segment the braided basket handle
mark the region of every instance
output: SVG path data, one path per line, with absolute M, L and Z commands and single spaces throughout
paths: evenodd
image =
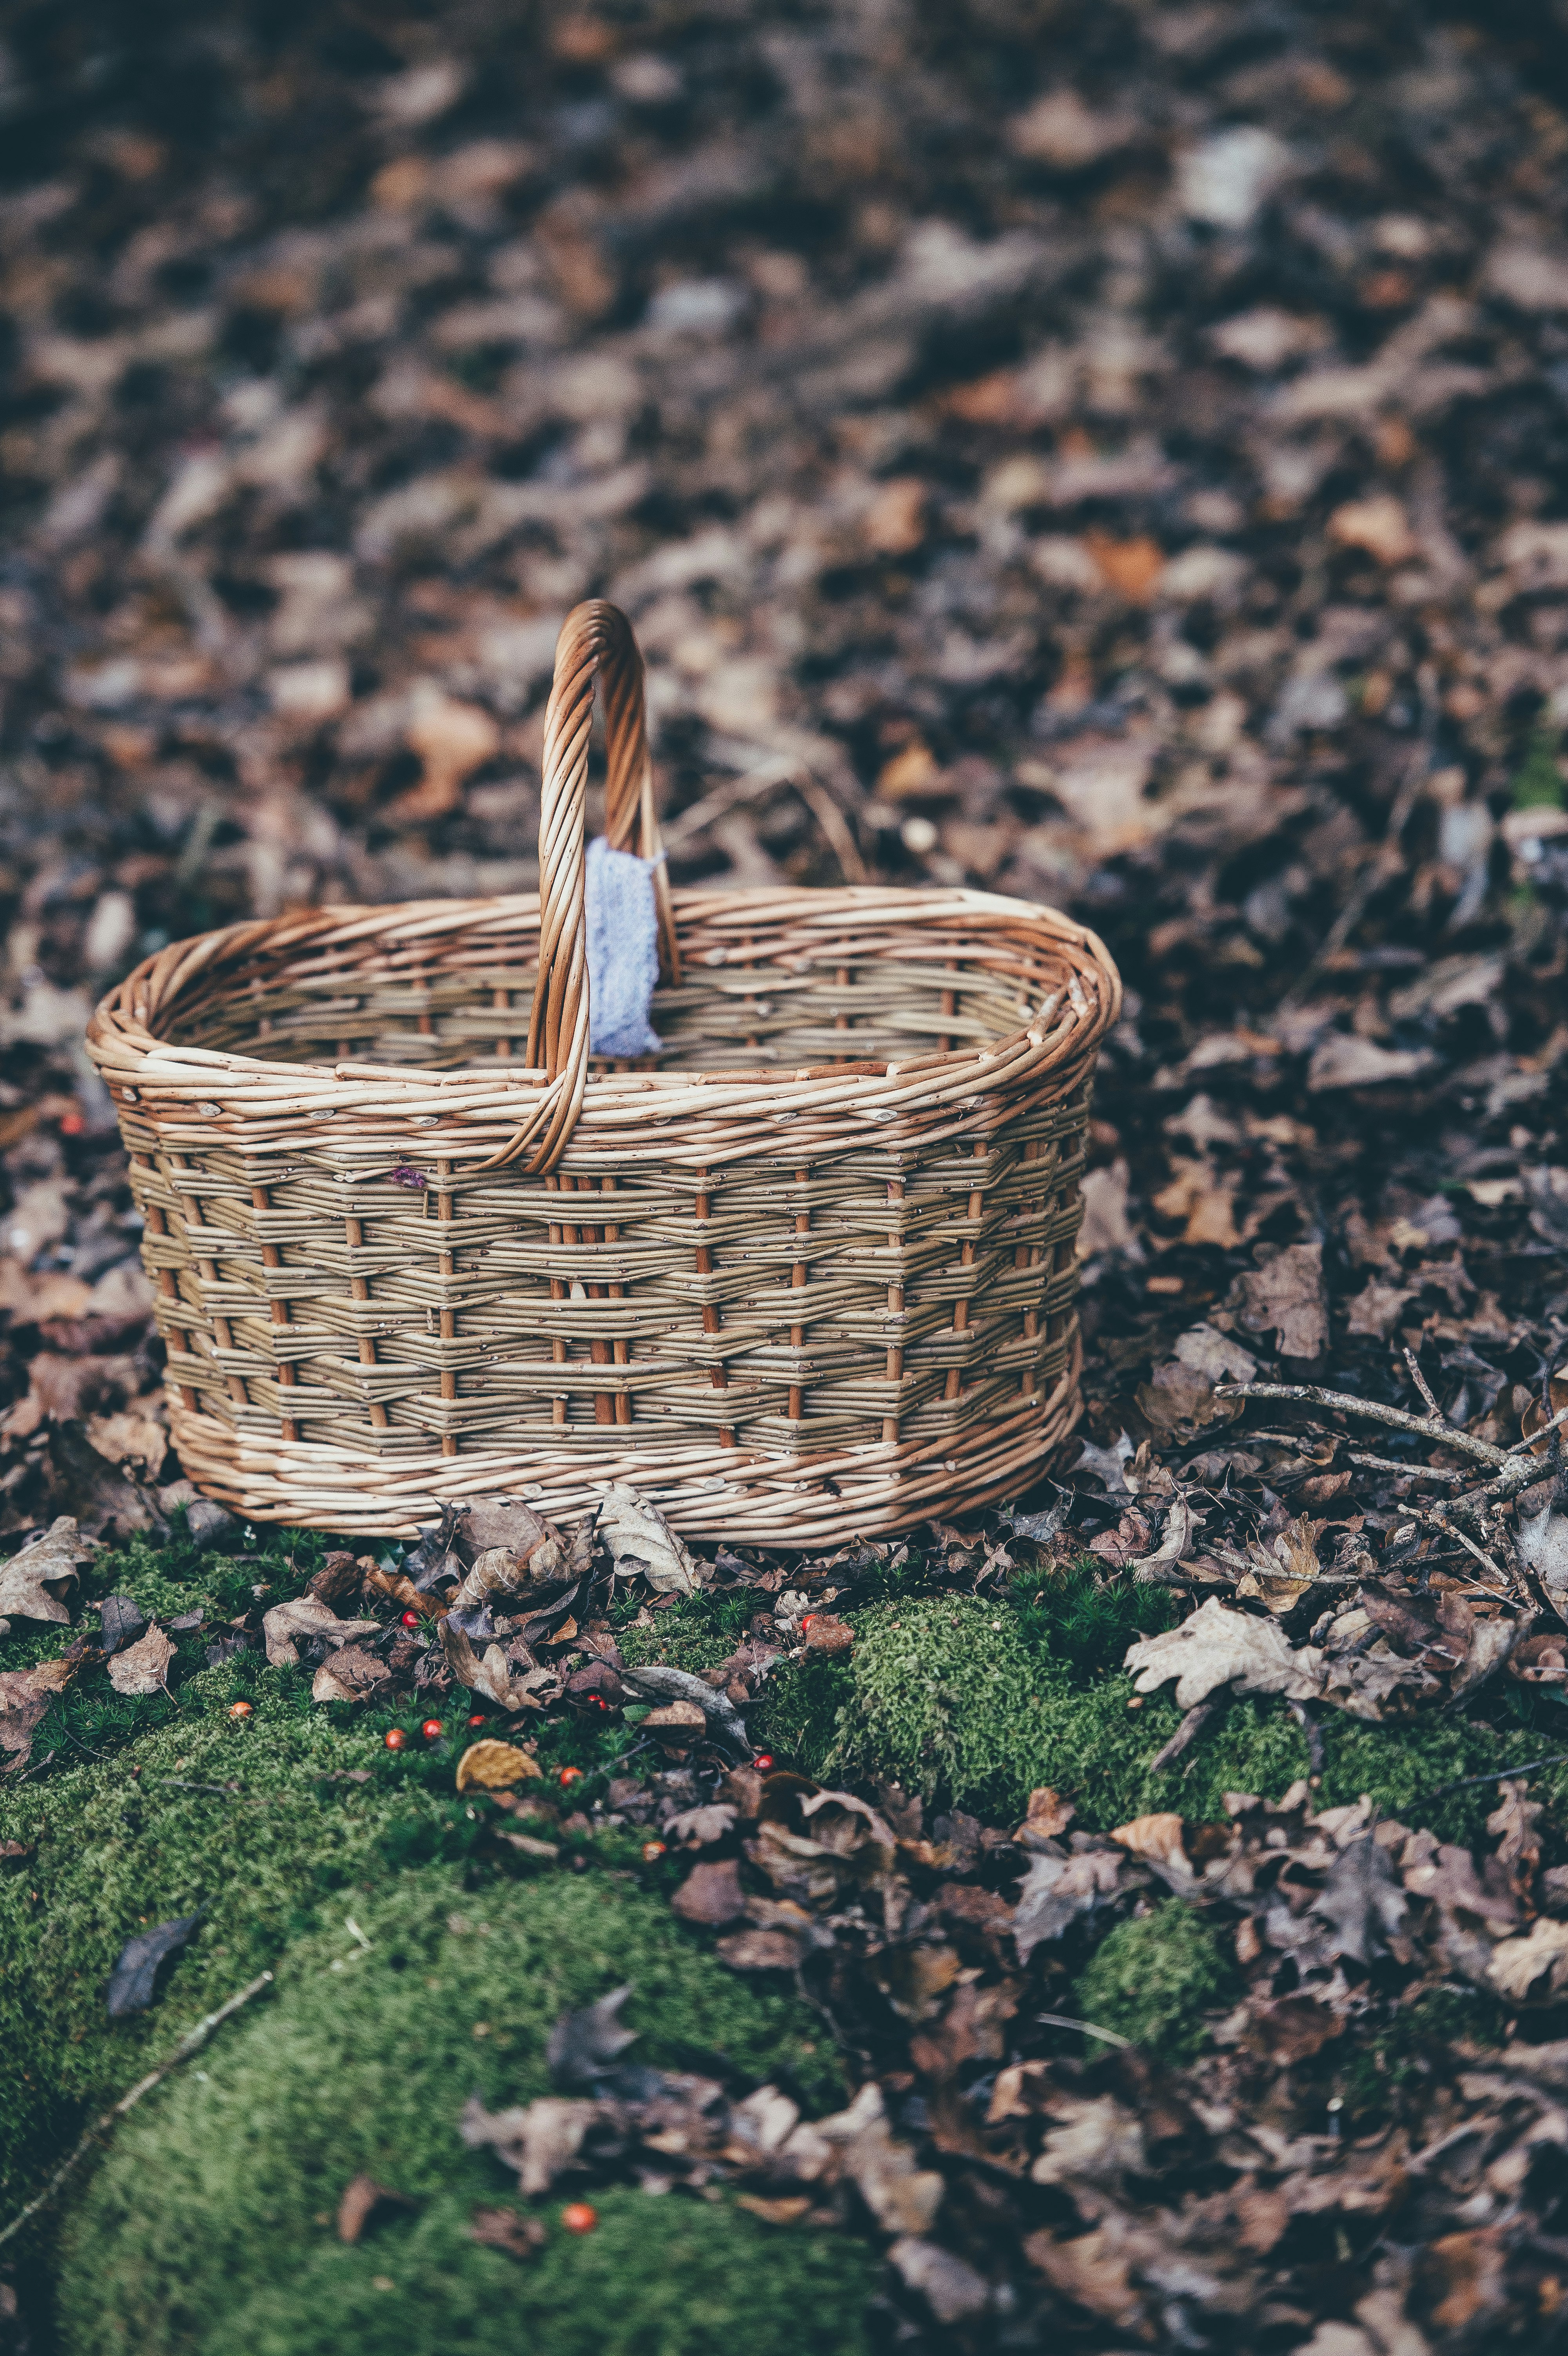
M 528 1167 L 534 1175 L 552 1170 L 565 1148 L 581 1110 L 589 1061 L 589 993 L 586 944 L 585 835 L 585 793 L 596 680 L 601 696 L 607 739 L 606 838 L 610 847 L 656 860 L 660 851 L 646 724 L 643 663 L 630 624 L 618 607 L 596 598 L 579 605 L 566 617 L 558 642 L 545 726 L 539 847 L 540 929 L 538 969 L 527 1049 L 529 1065 L 545 1069 L 549 1082 L 564 1081 Z M 662 980 L 672 985 L 682 978 L 667 874 L 662 863 L 653 870 Z

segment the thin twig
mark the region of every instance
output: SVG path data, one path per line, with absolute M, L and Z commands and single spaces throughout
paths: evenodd
M 1348 1462 L 1359 1467 L 1394 1473 L 1405 1478 L 1418 1478 L 1451 1483 L 1462 1483 L 1466 1478 L 1463 1472 L 1446 1469 L 1426 1467 L 1354 1451 L 1347 1451 Z
M 1545 1757 L 1503 1769 L 1456 1780 L 1418 1795 L 1419 1799 L 1423 1802 L 1440 1798 L 1454 1791 L 1530 1774 L 1554 1764 L 1568 1762 L 1568 1751 Z
M 1423 1510 L 1421 1517 L 1429 1521 L 1446 1535 L 1455 1539 L 1500 1581 L 1505 1591 L 1513 1585 L 1507 1574 L 1496 1560 L 1434 1507 Z
M 1421 1368 L 1414 1351 L 1407 1344 L 1403 1348 L 1402 1353 L 1414 1382 L 1428 1404 L 1432 1420 L 1442 1429 L 1447 1427 L 1448 1419 L 1436 1399 Z
M 1211 1699 L 1197 1704 L 1187 1712 L 1177 1729 L 1149 1763 L 1149 1772 L 1157 1773 L 1174 1763 L 1195 1741 L 1223 1705 Z
M 1042 2024 L 1064 2029 L 1074 2029 L 1120 2048 L 1127 2049 L 1133 2043 L 1130 2039 L 1090 2023 L 1051 2012 L 1046 2012 L 1034 2017 Z
M 1431 1421 L 1380 1403 L 1311 1385 L 1230 1384 L 1216 1387 L 1217 1398 L 1253 1398 L 1298 1402 L 1380 1421 L 1394 1429 L 1410 1431 L 1427 1439 L 1440 1438 L 1444 1445 L 1468 1453 L 1496 1471 L 1511 1465 L 1509 1452 L 1459 1428 L 1446 1425 L 1435 1432 Z
M 216 2010 L 200 2020 L 183 2036 L 167 2060 L 138 2083 L 84 2132 L 77 2145 L 55 2171 L 40 2192 L 0 2232 L 0 2247 L 10 2239 L 47 2205 L 93 2143 L 101 2139 L 172 2071 L 199 2050 L 215 2029 L 273 1982 L 274 1973 L 265 1970 Z

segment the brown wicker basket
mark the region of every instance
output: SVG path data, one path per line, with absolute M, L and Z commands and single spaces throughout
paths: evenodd
M 299 912 L 174 944 L 142 964 L 96 1011 L 88 1044 L 118 1107 L 165 1340 L 174 1445 L 197 1486 L 252 1519 L 408 1537 L 446 1502 L 510 1492 L 571 1520 L 612 1480 L 634 1484 L 688 1535 L 813 1548 L 1018 1493 L 1079 1411 L 1074 1257 L 1082 1143 L 1095 1052 L 1121 1001 L 1117 971 L 1095 936 L 1050 909 L 963 890 L 695 890 L 660 894 L 662 980 L 652 1009 L 663 1052 L 642 1066 L 589 1064 L 584 875 L 585 792 L 596 679 L 607 722 L 607 837 L 652 858 L 659 851 L 637 647 L 623 616 L 598 601 L 578 607 L 563 629 L 546 726 L 539 895 Z

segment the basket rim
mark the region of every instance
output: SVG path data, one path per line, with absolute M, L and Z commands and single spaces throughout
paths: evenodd
M 666 1071 L 589 1072 L 576 1141 L 579 1150 L 627 1151 L 636 1127 L 655 1129 L 659 1151 L 634 1158 L 691 1161 L 669 1132 L 682 1121 L 703 1132 L 690 1141 L 703 1162 L 757 1152 L 768 1113 L 784 1123 L 812 1117 L 815 1155 L 939 1125 L 1004 1095 L 1010 1106 L 1045 1083 L 1054 1097 L 1088 1067 L 1122 1008 L 1121 975 L 1093 930 L 1048 905 L 963 887 L 854 885 L 826 889 L 686 887 L 672 895 L 686 925 L 736 933 L 734 951 L 713 946 L 694 964 L 756 964 L 760 925 L 792 927 L 815 954 L 856 927 L 970 936 L 969 956 L 1024 928 L 1065 958 L 1066 976 L 1026 1023 L 988 1042 L 882 1061 L 736 1071 L 685 1065 Z M 302 1132 L 332 1120 L 311 1142 L 360 1151 L 393 1152 L 392 1131 L 439 1127 L 465 1162 L 499 1139 L 538 1128 L 563 1083 L 521 1062 L 475 1063 L 449 1071 L 360 1062 L 290 1061 L 178 1044 L 158 1035 L 157 1021 L 191 982 L 229 959 L 377 940 L 410 946 L 477 931 L 524 935 L 539 926 L 539 894 L 519 894 L 375 904 L 336 904 L 230 925 L 170 944 L 142 961 L 93 1011 L 85 1044 L 118 1108 L 149 1120 L 173 1145 L 300 1149 Z M 844 950 L 858 961 L 879 954 L 874 943 Z

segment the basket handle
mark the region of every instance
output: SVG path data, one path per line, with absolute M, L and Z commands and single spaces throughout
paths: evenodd
M 580 604 L 567 616 L 559 637 L 545 725 L 539 849 L 540 920 L 538 967 L 527 1050 L 529 1065 L 544 1068 L 549 1082 L 564 1081 L 528 1167 L 532 1175 L 553 1169 L 568 1141 L 581 1110 L 589 1059 L 589 993 L 586 947 L 585 830 L 585 792 L 596 680 L 601 698 L 607 736 L 606 838 L 611 847 L 657 860 L 660 848 L 646 725 L 643 663 L 630 623 L 618 606 L 596 598 Z M 653 870 L 662 980 L 677 985 L 682 967 L 666 871 L 661 863 Z

